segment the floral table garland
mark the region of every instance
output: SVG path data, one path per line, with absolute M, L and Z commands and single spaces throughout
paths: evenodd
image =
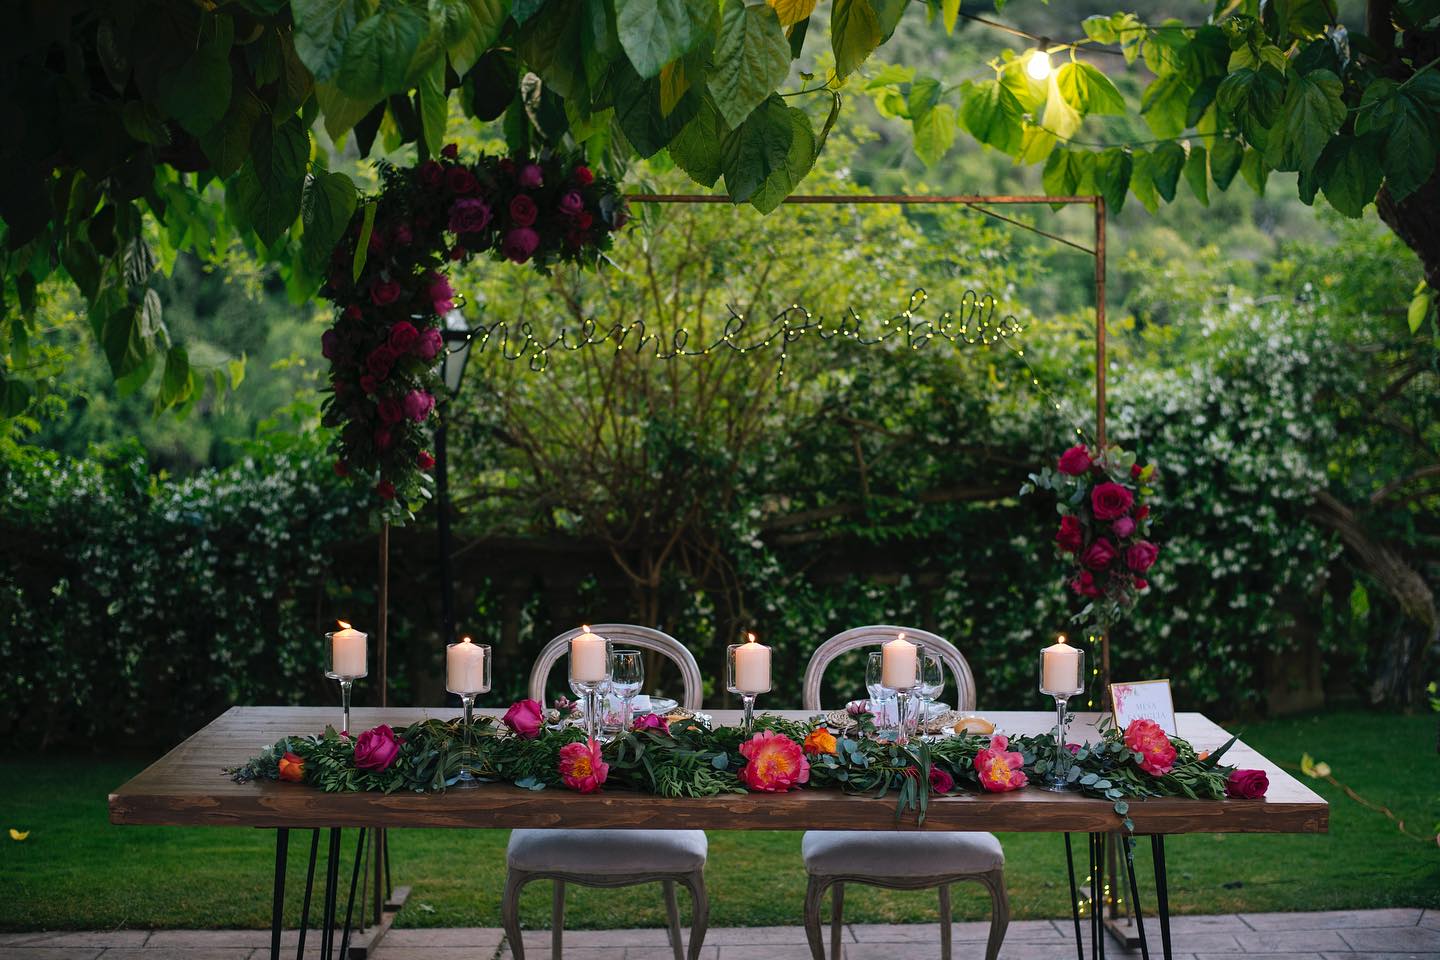
M 912 809 L 923 823 L 930 797 L 964 791 L 1005 792 L 1024 788 L 1033 776 L 1043 780 L 1055 761 L 1053 735 L 962 735 L 902 746 L 868 737 L 876 729 L 868 716 L 862 717 L 859 738 L 839 736 L 820 720 L 800 722 L 767 715 L 756 718 L 756 731 L 747 738 L 738 727 L 712 726 L 697 718 L 670 722 L 652 713 L 636 718 L 631 729 L 602 744 L 587 740 L 578 726 L 547 724 L 542 706 L 532 699 L 514 703 L 503 718 L 481 717 L 467 729 L 463 721 L 423 720 L 397 731 L 384 724 L 351 738 L 328 727 L 323 735 L 285 737 L 229 774 L 238 782 L 262 779 L 303 783 L 330 792 L 444 791 L 467 769 L 479 778 L 537 790 L 557 785 L 586 794 L 616 786 L 673 798 L 710 796 L 731 792 L 781 793 L 794 789 L 835 788 L 878 796 L 898 790 L 897 817 Z M 1106 726 L 1098 743 L 1070 744 L 1069 779 L 1079 794 L 1110 800 L 1130 830 L 1129 800 L 1153 797 L 1262 798 L 1269 784 L 1263 770 L 1241 770 L 1219 763 L 1234 739 L 1215 751 L 1200 754 L 1184 740 L 1169 737 L 1153 720 L 1135 720 L 1123 731 Z

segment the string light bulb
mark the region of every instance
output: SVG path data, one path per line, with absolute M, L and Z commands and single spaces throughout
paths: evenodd
M 1033 52 L 1027 60 L 1025 69 L 1027 74 L 1032 80 L 1041 81 L 1048 79 L 1052 71 L 1051 59 L 1046 44 L 1043 40 L 1040 47 Z

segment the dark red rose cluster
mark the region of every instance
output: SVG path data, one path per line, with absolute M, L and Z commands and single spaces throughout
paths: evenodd
M 410 501 L 421 491 L 435 462 L 428 449 L 426 427 L 433 413 L 440 384 L 436 365 L 444 349 L 443 318 L 460 304 L 445 273 L 451 263 L 479 253 L 544 269 L 557 262 L 595 263 L 626 218 L 625 204 L 613 180 L 598 179 L 585 163 L 558 153 L 537 161 L 482 157 L 473 164 L 460 163 L 458 148 L 451 144 L 438 157 L 409 168 L 381 165 L 382 190 L 377 198 L 361 204 L 331 258 L 321 294 L 336 304 L 339 316 L 321 338 L 322 353 L 330 362 L 331 393 L 322 410 L 325 424 L 340 428 L 335 473 L 367 479 L 381 501 Z
M 1133 603 L 1136 593 L 1148 589 L 1146 575 L 1158 558 L 1159 548 L 1149 537 L 1151 522 L 1149 505 L 1142 501 L 1156 478 L 1154 465 L 1143 468 L 1136 464 L 1116 477 L 1105 466 L 1115 459 L 1077 444 L 1064 452 L 1057 460 L 1056 470 L 1081 489 L 1072 511 L 1063 514 L 1054 539 L 1058 549 L 1075 567 L 1068 583 L 1072 591 L 1086 600 L 1110 599 L 1124 606 Z M 1072 502 L 1062 496 L 1062 503 Z

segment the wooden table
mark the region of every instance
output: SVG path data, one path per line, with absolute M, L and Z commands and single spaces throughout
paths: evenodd
M 317 732 L 339 719 L 336 709 L 292 707 L 234 707 L 109 795 L 110 820 L 116 824 L 261 827 L 277 829 L 277 867 L 271 955 L 278 960 L 286 845 L 289 828 L 314 828 L 306 896 L 306 915 L 320 829 L 329 829 L 332 855 L 338 848 L 341 827 L 363 828 L 643 828 L 773 830 L 833 829 L 931 831 L 962 830 L 1064 833 L 1068 859 L 1071 833 L 1090 834 L 1091 875 L 1099 885 L 1105 865 L 1096 840 L 1120 828 L 1112 802 L 1031 788 L 1003 794 L 964 793 L 932 799 L 923 826 L 910 813 L 897 819 L 895 797 L 850 796 L 835 790 L 801 790 L 786 794 L 729 795 L 699 799 L 666 799 L 619 789 L 588 796 L 557 789 L 534 792 L 498 783 L 438 794 L 326 794 L 307 786 L 267 782 L 235 784 L 221 771 L 239 765 L 282 736 Z M 1240 741 L 1224 757 L 1227 764 L 1266 771 L 1270 788 L 1264 800 L 1199 801 L 1169 798 L 1130 802 L 1135 833 L 1151 835 L 1155 857 L 1157 898 L 1166 957 L 1170 948 L 1163 837 L 1168 834 L 1248 832 L 1314 833 L 1328 830 L 1328 803 L 1305 785 Z M 400 727 L 431 716 L 449 720 L 459 712 L 453 708 L 355 708 L 351 726 L 360 731 L 382 722 Z M 1040 734 L 1053 728 L 1052 712 L 984 711 L 1001 733 Z M 1230 735 L 1200 713 L 1179 714 L 1179 735 L 1201 750 L 1220 747 Z M 1095 740 L 1098 714 L 1075 714 L 1068 737 L 1074 741 Z M 337 883 L 332 868 L 326 882 L 324 939 L 335 923 Z M 714 711 L 716 724 L 738 723 L 739 711 Z M 1103 958 L 1103 937 L 1096 940 L 1097 921 L 1092 922 L 1092 949 Z M 798 720 L 811 715 L 801 711 L 773 711 Z M 1133 901 L 1139 901 L 1132 866 L 1129 875 Z M 1081 928 L 1077 909 L 1074 913 L 1077 939 Z

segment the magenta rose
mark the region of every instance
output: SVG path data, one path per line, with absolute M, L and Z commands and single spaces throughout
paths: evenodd
M 944 770 L 937 766 L 932 766 L 929 779 L 931 792 L 937 794 L 945 794 L 951 792 L 955 787 L 954 778 Z
M 435 466 L 436 461 L 433 455 L 427 451 L 422 450 L 417 453 L 416 463 L 419 469 L 426 472 Z
M 440 186 L 444 179 L 444 169 L 437 161 L 427 160 L 418 167 L 418 176 L 422 183 L 431 188 Z
M 1091 570 L 1098 571 L 1107 569 L 1118 555 L 1116 550 L 1109 540 L 1102 537 L 1098 539 L 1087 548 L 1081 558 L 1082 565 Z
M 370 293 L 372 301 L 379 306 L 390 305 L 398 300 L 402 291 L 401 285 L 397 281 L 391 280 L 382 280 L 377 278 L 371 287 Z
M 342 319 L 353 322 L 358 321 L 362 318 L 362 312 L 359 306 L 352 304 L 345 309 L 342 313 Z
M 650 731 L 652 730 L 662 734 L 669 734 L 669 724 L 665 718 L 655 713 L 647 713 L 634 718 L 631 729 L 636 732 Z
M 390 725 L 383 724 L 361 733 L 355 743 L 354 752 L 356 766 L 360 769 L 381 772 L 389 768 L 394 762 L 400 751 L 400 743 Z
M 1091 467 L 1093 462 L 1086 448 L 1082 445 L 1076 445 L 1066 450 L 1060 457 L 1057 464 L 1057 469 L 1062 473 L 1072 476 L 1079 476 L 1085 474 Z
M 462 195 L 473 193 L 478 186 L 478 182 L 470 170 L 462 166 L 453 166 L 445 174 L 446 187 L 453 193 Z
M 582 185 L 587 185 L 593 182 L 595 178 L 593 173 L 587 166 L 581 165 L 574 168 L 573 175 L 576 181 Z
M 322 335 L 321 339 L 322 353 L 325 358 L 333 360 L 338 355 L 339 343 L 339 335 L 332 329 L 327 329 Z
M 543 172 L 540 166 L 532 162 L 519 168 L 516 180 L 519 186 L 526 189 L 534 189 L 540 187 L 543 182 Z
M 1127 516 L 1122 516 L 1113 523 L 1112 529 L 1117 538 L 1123 539 L 1129 537 L 1135 532 L 1136 526 L 1135 521 Z
M 1268 789 L 1268 777 L 1265 771 L 1253 769 L 1237 769 L 1230 775 L 1225 785 L 1225 792 L 1227 797 L 1239 799 L 1258 799 L 1264 797 Z
M 565 193 L 561 198 L 558 204 L 558 210 L 567 216 L 575 216 L 582 212 L 584 208 L 583 199 L 578 191 L 571 190 Z
M 421 335 L 414 347 L 415 354 L 422 359 L 428 361 L 433 360 L 439 353 L 443 346 L 443 336 L 437 328 L 427 328 Z
M 458 144 L 454 143 L 449 143 L 444 146 L 441 151 L 441 155 L 447 159 L 454 160 L 458 158 Z
M 502 721 L 515 734 L 523 739 L 534 739 L 538 737 L 543 727 L 543 708 L 540 702 L 532 699 L 524 699 L 514 702 L 503 716 Z
M 1158 547 L 1153 543 L 1146 541 L 1140 541 L 1127 548 L 1125 559 L 1127 566 L 1132 570 L 1138 573 L 1142 573 L 1148 570 L 1154 563 L 1158 556 Z
M 501 245 L 502 254 L 513 262 L 522 263 L 528 260 L 539 246 L 539 235 L 527 226 L 509 231 L 505 236 Z
M 378 409 L 378 414 L 382 422 L 388 424 L 394 424 L 399 422 L 405 417 L 405 407 L 400 400 L 392 396 L 387 396 L 380 399 L 377 405 Z
M 1095 486 L 1091 494 L 1092 510 L 1096 519 L 1110 521 L 1128 514 L 1133 504 L 1133 497 L 1130 491 L 1119 483 L 1105 482 Z
M 398 356 L 387 345 L 382 345 L 373 349 L 366 359 L 366 366 L 369 372 L 380 379 L 387 377 Z
M 454 292 L 446 277 L 436 274 L 431 274 L 429 280 L 427 294 L 436 313 L 443 316 L 454 308 L 453 298 Z
M 387 345 L 397 356 L 402 355 L 410 351 L 419 337 L 419 331 L 411 322 L 401 320 L 392 325 L 387 335 Z
M 538 208 L 532 198 L 527 195 L 521 194 L 511 199 L 509 206 L 509 212 L 512 223 L 518 227 L 528 227 L 534 224 L 538 214 Z
M 457 235 L 482 231 L 490 223 L 491 211 L 485 201 L 477 198 L 466 198 L 455 201 L 450 210 L 448 228 L 450 232 Z
M 1060 548 L 1070 553 L 1077 553 L 1083 544 L 1083 533 L 1078 519 L 1072 515 L 1062 516 L 1055 540 Z
M 1070 583 L 1071 590 L 1081 596 L 1089 598 L 1099 597 L 1102 592 L 1090 571 L 1082 570 Z
M 376 484 L 375 491 L 382 499 L 389 500 L 395 499 L 396 495 L 396 489 L 392 481 L 388 480 L 381 480 Z
M 403 407 L 405 416 L 417 422 L 423 421 L 433 409 L 435 404 L 434 397 L 427 392 L 419 390 L 412 390 L 405 396 Z
M 360 376 L 359 383 L 362 390 L 365 394 L 374 394 L 379 388 L 380 380 L 376 376 L 367 373 Z

